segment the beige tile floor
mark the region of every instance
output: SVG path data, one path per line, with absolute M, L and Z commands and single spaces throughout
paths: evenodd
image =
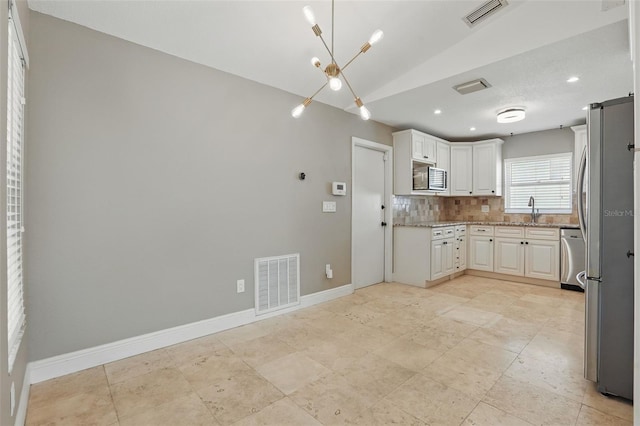
M 625 401 L 603 397 L 582 375 L 584 299 L 580 293 L 468 276 L 464 276 L 428 290 L 395 283 L 374 285 L 343 298 L 220 333 L 34 385 L 31 389 L 27 425 L 118 425 L 122 426 L 193 425 L 328 425 L 333 424 L 378 425 L 627 425 L 632 424 L 632 406 Z

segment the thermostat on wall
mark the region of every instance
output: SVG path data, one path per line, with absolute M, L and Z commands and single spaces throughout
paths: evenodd
M 346 183 L 342 182 L 333 182 L 332 185 L 332 194 L 335 195 L 342 196 L 346 195 Z

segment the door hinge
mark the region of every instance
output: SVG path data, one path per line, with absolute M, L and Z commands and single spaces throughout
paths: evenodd
M 388 152 L 384 152 L 383 157 L 383 161 L 387 161 L 388 159 Z

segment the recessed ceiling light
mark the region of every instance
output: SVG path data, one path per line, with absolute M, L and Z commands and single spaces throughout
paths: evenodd
M 470 131 L 474 131 L 477 129 L 474 127 L 470 127 L 469 131 L 470 129 Z
M 579 77 L 575 76 L 573 76 L 568 79 L 567 80 L 568 83 L 573 83 L 579 81 Z
M 588 108 L 588 106 L 585 106 L 581 109 L 584 111 L 586 111 Z
M 438 115 L 442 113 L 443 112 L 439 109 L 435 109 L 437 110 L 434 110 L 434 114 Z
M 525 110 L 521 108 L 510 108 L 502 111 L 497 114 L 497 123 L 511 123 L 523 120 L 525 117 Z

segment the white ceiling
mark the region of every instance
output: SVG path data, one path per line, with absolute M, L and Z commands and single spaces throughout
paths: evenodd
M 627 23 L 627 5 L 602 10 L 617 2 L 596 0 L 511 0 L 503 10 L 471 29 L 460 19 L 485 0 L 337 1 L 335 5 L 335 55 L 339 65 L 348 61 L 377 27 L 385 31 L 384 39 L 356 60 L 345 72 L 354 89 L 371 111 L 373 119 L 400 129 L 415 128 L 452 140 L 471 140 L 555 128 L 584 122 L 584 105 L 626 95 L 633 90 Z M 331 1 L 320 1 L 110 0 L 28 0 L 32 9 L 174 55 L 299 95 L 301 100 L 310 95 L 324 83 L 324 75 L 310 65 L 310 58 L 317 55 L 325 65 L 330 57 L 303 17 L 302 6 L 312 5 L 326 41 L 331 42 Z M 345 86 L 339 93 L 325 89 L 313 100 L 356 112 L 352 97 Z M 528 111 L 526 120 L 510 125 L 496 123 L 495 114 L 499 109 L 520 105 Z M 462 96 L 451 88 L 455 85 L 482 76 L 493 86 L 484 91 Z M 572 75 L 581 77 L 577 83 L 570 84 L 565 81 Z M 314 112 L 312 103 L 300 120 Z M 440 115 L 432 114 L 437 107 L 444 112 Z

